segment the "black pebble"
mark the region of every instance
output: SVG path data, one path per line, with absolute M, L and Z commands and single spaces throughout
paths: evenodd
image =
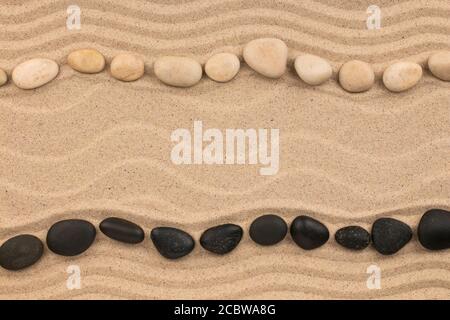
M 102 221 L 99 226 L 100 230 L 107 236 L 115 240 L 131 244 L 136 244 L 141 242 L 144 240 L 145 236 L 144 230 L 138 225 L 134 223 L 127 220 L 115 217 L 110 217 Z
M 268 215 L 261 216 L 254 220 L 251 225 L 249 231 L 250 236 L 253 241 L 261 245 L 265 245 L 265 246 L 277 244 L 284 239 L 287 233 L 288 228 L 286 222 L 280 217 L 276 215 L 270 214 Z
M 426 212 L 422 217 L 419 224 L 418 229 L 418 237 L 420 242 L 422 246 L 430 250 L 441 250 L 450 248 L 450 212 L 445 210 L 439 209 L 433 209 Z
M 378 252 L 384 255 L 391 255 L 397 252 L 407 244 L 411 240 L 412 236 L 412 231 L 410 227 L 406 224 L 398 220 L 391 218 L 380 218 L 373 223 L 372 230 L 372 239 L 373 245 Z
M 335 239 L 337 243 L 346 248 L 353 250 L 362 250 L 366 248 L 370 243 L 370 233 L 363 228 L 359 226 L 348 226 L 338 230 L 335 234 Z
M 166 258 L 171 259 L 177 259 L 187 255 L 194 249 L 195 245 L 194 239 L 190 235 L 184 231 L 179 229 L 168 227 L 157 227 L 152 230 L 150 237 L 159 253 Z
M 96 234 L 96 229 L 90 222 L 83 220 L 71 219 L 57 222 L 50 228 L 47 234 L 47 246 L 54 253 L 65 256 L 73 256 L 81 254 L 89 248 L 95 240 Z
M 222 225 L 216 226 L 206 230 L 202 235 L 200 239 L 200 243 L 203 248 L 211 252 L 218 254 L 225 254 L 230 252 L 237 247 L 242 238 L 243 234 L 243 230 L 240 226 L 233 224 L 224 224 Z
M 44 249 L 42 241 L 33 235 L 24 234 L 26 235 L 19 235 L 8 240 L 0 247 L 0 266 L 6 269 L 14 271 L 26 268 L 36 263 L 40 259 L 43 254 L 43 249 Z
M 327 242 L 329 238 L 329 232 L 326 226 L 319 221 L 310 217 L 306 216 L 300 216 L 295 218 L 291 225 L 290 231 L 292 238 L 297 245 L 306 250 L 311 250 L 317 248 L 321 246 Z

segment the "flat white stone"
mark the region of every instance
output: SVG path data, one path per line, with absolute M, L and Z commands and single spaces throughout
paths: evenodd
M 296 57 L 294 65 L 295 69 L 300 78 L 306 83 L 310 85 L 319 85 L 331 78 L 332 72 L 332 68 L 330 64 L 324 59 L 320 57 L 313 55 L 306 54 Z
M 240 63 L 239 59 L 235 54 L 227 53 L 219 53 L 209 58 L 205 65 L 205 73 L 213 80 L 219 82 L 226 82 L 231 80 L 235 77 L 238 72 L 240 68 Z
M 169 56 L 165 56 L 157 59 L 154 64 L 153 68 L 156 76 L 159 80 L 168 85 L 179 87 L 189 87 L 194 85 L 199 82 L 202 76 L 202 68 L 199 62 L 190 58 L 184 57 Z
M 428 66 L 432 74 L 438 78 L 445 81 L 450 81 L 450 51 L 443 51 L 431 55 L 428 60 Z
M 383 82 L 387 89 L 394 92 L 401 92 L 410 89 L 418 83 L 422 76 L 422 67 L 416 63 L 403 61 L 404 62 L 398 62 L 391 65 L 384 71 L 383 76 Z
M 37 88 L 53 80 L 57 75 L 59 71 L 59 67 L 57 63 L 53 60 L 47 59 L 35 58 L 24 62 L 15 67 L 12 73 L 12 79 L 16 86 L 23 89 L 32 89 Z
M 253 40 L 246 44 L 243 50 L 243 56 L 246 63 L 255 71 L 269 78 L 279 78 L 285 73 L 288 54 L 288 49 L 285 43 L 281 40 L 274 38 L 262 38 L 260 39 Z

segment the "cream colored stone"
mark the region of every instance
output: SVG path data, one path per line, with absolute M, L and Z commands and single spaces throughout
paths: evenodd
M 168 85 L 180 87 L 189 87 L 194 85 L 199 82 L 202 76 L 202 69 L 201 65 L 197 61 L 186 57 L 167 56 L 156 59 L 153 67 L 156 77 L 164 83 Z
M 122 53 L 114 57 L 111 63 L 110 67 L 111 75 L 115 78 L 122 81 L 134 81 L 142 77 L 144 73 L 144 61 L 134 55 L 126 53 Z
M 69 54 L 67 59 L 68 63 L 73 69 L 82 73 L 86 73 L 91 74 L 100 72 L 104 69 L 105 65 L 105 58 L 101 53 L 94 49 L 80 49 L 82 50 L 77 50 Z
M 332 69 L 330 64 L 324 59 L 320 57 L 312 55 L 307 54 L 296 57 L 294 65 L 295 69 L 300 78 L 306 83 L 310 85 L 319 85 L 325 82 L 331 77 L 332 73 Z
M 226 82 L 231 80 L 235 77 L 238 72 L 240 68 L 240 62 L 237 56 L 233 54 L 229 53 L 220 53 L 213 56 L 206 62 L 205 67 L 205 72 L 212 80 L 220 82 Z
M 4 85 L 8 80 L 8 78 L 6 72 L 4 70 L 0 69 L 0 87 Z
M 375 79 L 374 71 L 371 66 L 367 63 L 362 61 L 357 60 L 353 60 L 347 62 L 341 66 L 339 73 L 339 81 L 342 87 L 347 91 L 356 93 L 361 92 L 367 91 L 373 86 Z
M 246 63 L 255 71 L 269 78 L 279 78 L 285 73 L 288 54 L 288 49 L 285 43 L 281 40 L 274 38 L 262 38 L 260 39 L 253 40 L 246 44 L 243 50 L 243 56 Z
M 398 62 L 391 65 L 384 71 L 383 76 L 383 82 L 387 89 L 394 92 L 399 92 L 407 90 L 413 87 L 418 83 L 422 76 L 422 70 L 421 66 L 417 64 L 412 62 Z
M 12 73 L 12 79 L 16 86 L 23 89 L 33 89 L 41 86 L 53 80 L 57 75 L 59 71 L 59 66 L 55 61 L 48 59 L 35 58 L 24 62 L 15 67 Z
M 431 55 L 428 60 L 428 66 L 432 74 L 438 78 L 445 81 L 450 81 L 450 51 L 443 51 Z

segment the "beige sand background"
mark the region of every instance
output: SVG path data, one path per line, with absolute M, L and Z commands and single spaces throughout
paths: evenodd
M 154 57 L 165 54 L 191 55 L 203 62 L 212 52 L 224 50 L 236 51 L 249 40 L 267 35 L 283 39 L 293 51 L 317 54 L 332 61 L 336 71 L 341 63 L 354 58 L 372 62 L 379 73 L 388 62 L 405 57 L 423 63 L 431 51 L 450 48 L 450 9 L 448 1 L 376 1 L 382 10 L 382 30 L 366 31 L 366 9 L 373 1 L 291 0 L 237 0 L 145 1 L 138 0 L 16 1 L 2 0 L 0 7 L 0 66 L 9 71 L 18 63 L 30 57 L 50 57 L 64 64 L 65 56 L 75 48 L 96 47 L 109 58 L 122 50 L 135 52 L 146 58 L 148 74 L 136 83 L 125 84 L 111 78 L 107 71 L 97 75 L 81 75 L 65 65 L 54 82 L 35 91 L 21 91 L 10 84 L 0 90 L 0 242 L 20 233 L 33 233 L 45 240 L 46 230 L 56 221 L 67 218 L 85 218 L 97 224 L 107 216 L 121 216 L 143 225 L 147 233 L 158 224 L 180 227 L 198 237 L 207 227 L 226 222 L 240 223 L 246 230 L 253 219 L 266 212 L 277 212 L 290 222 L 297 214 L 310 214 L 326 223 L 332 233 L 343 225 L 359 224 L 368 228 L 377 217 L 392 216 L 416 227 L 422 213 L 431 207 L 450 208 L 450 84 L 437 80 L 427 72 L 417 87 L 402 94 L 391 94 L 379 83 L 368 93 L 354 95 L 346 93 L 333 81 L 315 88 L 303 84 L 292 70 L 278 80 L 267 80 L 244 66 L 234 81 L 222 85 L 205 78 L 195 87 L 181 90 L 162 85 L 150 72 Z M 246 234 L 238 249 L 224 258 L 210 255 L 198 246 L 190 256 L 174 262 L 161 258 L 148 239 L 140 246 L 126 246 L 99 234 L 93 247 L 79 258 L 63 258 L 46 251 L 41 261 L 30 269 L 14 273 L 0 270 L 0 299 L 33 298 L 281 298 L 450 298 L 450 252 L 423 251 L 415 237 L 397 256 L 383 257 L 370 248 L 357 254 L 338 247 L 333 240 L 320 249 L 308 252 L 298 249 L 289 237 L 277 246 L 266 248 L 253 244 Z M 280 128 L 281 141 L 281 169 L 277 176 L 259 176 L 257 166 L 174 166 L 170 160 L 170 131 L 183 127 L 191 128 L 194 120 L 202 120 L 206 128 Z M 66 7 L 74 2 L 82 8 L 82 30 L 66 30 Z M 67 266 L 76 264 L 82 269 L 82 290 L 66 289 Z M 368 290 L 366 269 L 374 263 L 382 270 L 382 290 Z

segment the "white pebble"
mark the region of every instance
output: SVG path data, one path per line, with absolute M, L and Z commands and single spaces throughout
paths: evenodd
M 262 38 L 260 39 L 253 40 L 246 44 L 243 51 L 243 56 L 246 63 L 255 71 L 269 78 L 279 78 L 285 73 L 288 54 L 288 49 L 285 43 L 281 40 L 274 38 Z
M 12 79 L 16 86 L 23 89 L 32 89 L 37 88 L 53 80 L 57 75 L 59 71 L 59 66 L 55 61 L 47 59 L 36 58 L 24 62 L 15 67 L 12 73 Z
M 155 75 L 159 80 L 168 85 L 179 87 L 189 87 L 194 85 L 199 82 L 202 76 L 202 69 L 201 65 L 197 61 L 186 57 L 166 56 L 160 58 L 156 60 L 153 67 Z
M 233 54 L 229 53 L 219 53 L 209 58 L 205 65 L 205 73 L 213 80 L 219 82 L 226 82 L 231 80 L 235 77 L 238 72 L 240 68 L 240 62 L 237 56 Z
M 421 66 L 416 63 L 403 61 L 404 62 L 398 62 L 391 65 L 384 71 L 383 76 L 383 82 L 387 89 L 394 92 L 399 92 L 407 90 L 413 87 L 418 83 L 422 76 L 422 70 Z
M 432 74 L 438 78 L 445 81 L 450 81 L 450 51 L 442 51 L 431 55 L 428 61 L 428 66 Z
M 325 82 L 331 77 L 332 73 L 332 69 L 329 63 L 324 59 L 320 57 L 313 55 L 306 54 L 296 57 L 294 65 L 295 69 L 300 78 L 306 83 L 310 85 L 319 85 Z

